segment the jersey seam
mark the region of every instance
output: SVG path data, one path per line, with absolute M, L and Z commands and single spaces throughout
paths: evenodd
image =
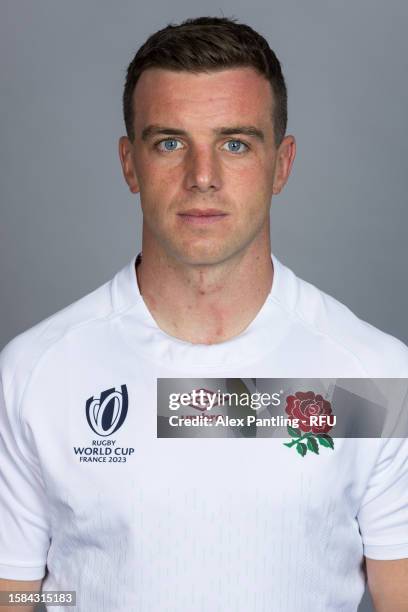
M 272 300 L 282 309 L 286 312 L 296 317 L 300 321 L 302 325 L 313 331 L 313 333 L 318 334 L 328 339 L 334 344 L 340 348 L 346 353 L 352 356 L 359 365 L 363 372 L 368 376 L 368 373 L 365 368 L 358 356 L 354 352 L 349 349 L 337 339 L 331 335 L 312 324 L 303 318 L 301 314 L 297 310 L 289 308 L 277 298 L 275 296 L 271 296 L 271 300 Z M 358 320 L 363 323 L 361 319 Z
M 91 318 L 71 326 L 61 335 L 53 340 L 49 345 L 45 347 L 34 366 L 29 370 L 22 394 L 18 411 L 18 416 L 21 421 L 22 419 L 21 409 L 27 389 L 34 374 L 49 351 L 57 345 L 61 341 L 67 337 L 70 333 L 82 327 L 103 321 L 107 321 L 115 319 L 123 314 L 133 306 L 128 305 L 119 311 L 116 311 L 96 317 Z M 10 382 L 8 386 L 9 390 L 12 387 L 18 368 L 15 368 Z

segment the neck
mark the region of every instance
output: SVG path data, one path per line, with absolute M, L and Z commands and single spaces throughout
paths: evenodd
M 157 324 L 164 332 L 181 340 L 193 343 L 208 344 L 223 342 L 243 332 L 257 315 L 271 290 L 273 277 L 269 232 L 266 239 L 260 243 L 253 243 L 239 253 L 221 263 L 207 266 L 186 265 L 169 256 L 164 252 L 143 243 L 141 261 L 137 267 L 137 279 L 140 291 L 147 307 Z

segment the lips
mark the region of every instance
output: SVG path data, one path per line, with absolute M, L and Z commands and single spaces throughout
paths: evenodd
M 225 218 L 227 218 L 228 214 L 218 209 L 211 208 L 207 209 L 203 209 L 193 208 L 177 214 L 182 224 L 186 224 L 191 227 L 205 227 L 214 224 L 222 223 Z
M 177 214 L 183 216 L 200 217 L 226 216 L 224 215 L 228 214 L 218 209 L 212 209 L 214 208 L 206 209 L 200 209 L 194 208 L 182 212 Z

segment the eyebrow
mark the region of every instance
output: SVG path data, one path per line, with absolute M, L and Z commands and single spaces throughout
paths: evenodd
M 242 134 L 248 136 L 252 136 L 263 142 L 265 138 L 263 131 L 253 126 L 237 125 L 239 126 L 223 127 L 215 128 L 213 131 L 218 135 L 224 136 L 229 135 L 238 135 Z M 188 136 L 188 132 L 181 129 L 151 124 L 143 129 L 141 136 L 144 141 L 154 135 L 183 136 Z

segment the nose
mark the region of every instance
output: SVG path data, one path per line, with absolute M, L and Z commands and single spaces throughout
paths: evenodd
M 218 191 L 221 187 L 221 171 L 220 164 L 215 151 L 208 147 L 196 147 L 190 154 L 186 160 L 185 179 L 185 189 L 204 193 L 210 191 Z

